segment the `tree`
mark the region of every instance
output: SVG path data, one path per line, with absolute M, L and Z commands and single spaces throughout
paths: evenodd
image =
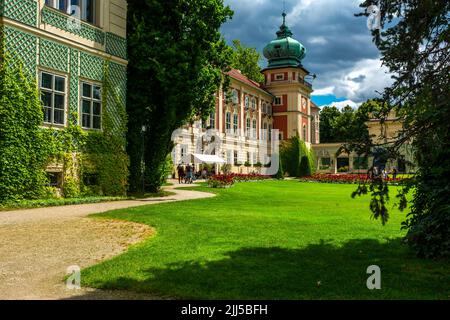
M 43 112 L 36 83 L 30 79 L 24 70 L 23 65 L 20 61 L 12 61 L 7 58 L 0 43 L 0 162 L 0 202 L 11 200 L 31 199 L 38 198 L 44 195 L 47 178 L 44 170 L 48 155 L 45 146 L 44 132 L 40 128 L 43 117 Z
M 127 109 L 129 116 L 128 151 L 130 158 L 131 191 L 142 190 L 142 172 L 145 172 L 145 183 L 149 191 L 157 191 L 166 179 L 164 171 L 166 159 L 173 147 L 171 136 L 174 131 L 196 117 L 205 116 L 215 107 L 216 95 L 221 85 L 226 85 L 225 73 L 231 63 L 232 52 L 219 33 L 219 28 L 233 13 L 228 6 L 224 6 L 223 0 L 179 0 L 175 1 L 151 0 L 129 0 L 128 5 L 128 51 L 129 55 Z
M 250 79 L 259 83 L 264 83 L 264 77 L 261 72 L 259 64 L 261 57 L 260 53 L 254 48 L 247 47 L 241 44 L 240 40 L 233 40 L 233 47 L 234 51 L 232 59 L 232 67 L 239 70 L 246 76 Z
M 448 196 L 450 183 L 450 132 L 448 122 L 450 118 L 450 77 L 449 14 L 450 2 L 427 0 L 422 1 L 410 0 L 381 0 L 378 5 L 381 12 L 381 28 L 390 25 L 385 31 L 375 30 L 373 33 L 374 41 L 381 52 L 383 64 L 394 74 L 394 84 L 384 91 L 381 111 L 379 115 L 383 122 L 392 111 L 403 120 L 403 129 L 391 144 L 383 145 L 387 152 L 389 158 L 394 159 L 399 155 L 399 149 L 407 143 L 412 143 L 418 168 L 416 174 L 404 187 L 403 191 L 399 196 L 401 209 L 405 209 L 407 205 L 406 195 L 411 188 L 415 188 L 407 221 L 402 226 L 408 230 L 406 238 L 408 244 L 422 257 L 450 256 L 450 205 Z M 354 195 L 372 193 L 371 209 L 376 217 L 381 217 L 383 223 L 387 221 L 388 213 L 386 206 L 389 190 L 385 183 L 377 179 L 369 185 L 360 185 Z M 368 15 L 367 9 L 374 1 L 364 1 L 360 6 L 366 9 L 361 15 Z
M 322 143 L 338 142 L 338 138 L 334 132 L 335 124 L 336 119 L 340 116 L 340 110 L 335 107 L 326 106 L 321 109 L 320 114 L 320 139 Z
M 341 142 L 351 145 L 355 145 L 361 142 L 367 142 L 369 138 L 369 133 L 366 123 L 370 118 L 370 114 L 380 109 L 379 103 L 375 100 L 368 100 L 362 104 L 359 108 L 355 109 L 349 106 L 344 107 L 341 111 L 335 107 L 323 107 L 320 114 L 321 122 L 320 130 L 321 136 L 322 143 Z

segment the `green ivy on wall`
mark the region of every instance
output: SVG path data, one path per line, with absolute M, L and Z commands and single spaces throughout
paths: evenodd
M 44 169 L 48 153 L 45 137 L 40 129 L 42 122 L 43 114 L 36 83 L 32 81 L 21 63 L 12 63 L 7 53 L 2 49 L 0 53 L 0 157 L 0 202 L 9 200 L 32 199 L 43 197 L 45 193 L 45 188 L 47 181 Z
M 0 89 L 0 124 L 0 202 L 14 200 L 44 198 L 52 195 L 53 188 L 48 187 L 46 168 L 52 164 L 62 165 L 63 173 L 62 196 L 69 198 L 90 195 L 125 195 L 128 187 L 128 172 L 129 160 L 125 150 L 126 141 L 127 119 L 125 105 L 126 67 L 107 61 L 101 61 L 92 56 L 84 55 L 83 64 L 94 61 L 96 67 L 94 76 L 102 81 L 102 131 L 84 131 L 77 123 L 78 115 L 76 106 L 71 102 L 69 126 L 63 129 L 41 128 L 43 114 L 35 77 L 23 63 L 20 56 L 16 54 L 8 61 L 5 57 L 6 53 L 1 56 L 0 76 L 2 85 Z M 70 51 L 71 59 L 71 71 L 79 65 L 77 51 Z M 95 184 L 85 185 L 86 175 L 96 175 Z M 1 45 L 0 53 L 5 52 L 5 45 Z M 73 78 L 78 79 L 78 74 L 74 74 Z M 79 87 L 71 84 L 72 88 Z

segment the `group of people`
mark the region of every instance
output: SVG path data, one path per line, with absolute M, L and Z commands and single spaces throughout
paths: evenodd
M 186 184 L 192 184 L 195 180 L 200 179 L 206 179 L 211 175 L 215 173 L 213 172 L 209 172 L 205 166 L 202 170 L 195 172 L 195 166 L 190 164 L 188 164 L 184 166 L 180 164 L 177 168 L 178 180 L 179 184 L 185 183 Z
M 379 177 L 381 174 L 382 179 L 388 179 L 389 177 L 389 172 L 384 167 L 381 171 L 381 173 L 379 168 L 375 166 L 371 171 L 369 174 L 372 177 Z M 394 180 L 397 178 L 398 172 L 396 168 L 395 167 L 391 170 L 390 174 L 391 173 Z

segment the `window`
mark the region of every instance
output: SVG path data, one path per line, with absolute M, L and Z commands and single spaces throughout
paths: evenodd
M 262 106 L 262 111 L 263 113 L 267 113 L 267 108 L 265 103 L 263 103 Z
M 63 125 L 65 124 L 66 95 L 66 78 L 64 77 L 45 72 L 40 72 L 40 84 L 41 100 L 43 104 L 44 118 L 44 123 L 48 124 Z
M 235 89 L 233 89 L 232 92 L 232 101 L 234 104 L 238 104 L 239 102 L 238 91 Z
M 256 110 L 256 99 L 253 98 L 251 101 L 251 104 L 252 110 Z
M 237 165 L 238 163 L 238 151 L 234 151 L 234 164 Z
M 268 131 L 269 137 L 269 141 L 273 140 L 272 139 L 272 126 L 270 123 Z
M 308 139 L 307 135 L 307 132 L 306 125 L 303 125 L 303 139 L 306 143 Z
M 226 131 L 228 134 L 231 130 L 231 114 L 232 113 L 228 112 L 226 114 Z
M 275 103 L 273 104 L 277 105 L 281 105 L 282 103 L 282 97 L 275 97 Z
M 255 119 L 253 119 L 252 134 L 253 138 L 256 138 L 257 134 L 256 136 L 257 128 L 257 120 Z
M 45 3 L 46 5 L 68 14 L 77 16 L 78 15 L 81 20 L 88 22 L 92 24 L 97 24 L 96 18 L 98 9 L 100 6 L 98 5 L 96 0 L 46 0 Z
M 235 134 L 238 134 L 239 118 L 237 113 L 235 113 L 233 119 L 233 130 Z
M 267 113 L 270 117 L 272 114 L 272 109 L 271 105 L 267 105 Z
M 47 172 L 47 176 L 49 184 L 48 185 L 52 187 L 60 188 L 62 184 L 63 179 L 63 175 L 62 172 Z
M 248 118 L 246 120 L 246 133 L 247 137 L 250 137 L 251 133 L 251 120 L 252 119 Z
M 209 127 L 212 129 L 216 128 L 215 127 L 215 112 L 211 112 L 209 118 Z
M 267 138 L 267 130 L 268 128 L 267 123 L 264 123 L 263 125 L 263 129 L 262 136 L 263 140 L 266 140 Z
M 275 79 L 276 81 L 280 81 L 284 80 L 284 74 L 277 74 L 275 75 Z
M 249 98 L 247 95 L 245 98 L 245 108 L 247 108 L 248 110 L 249 106 Z
M 101 119 L 102 115 L 101 94 L 101 87 L 97 85 L 85 82 L 82 82 L 81 87 L 81 96 L 82 94 L 81 105 L 82 127 L 86 129 L 96 129 L 100 130 L 102 125 Z

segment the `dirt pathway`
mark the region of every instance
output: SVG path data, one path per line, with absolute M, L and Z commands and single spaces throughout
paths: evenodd
M 84 268 L 121 253 L 129 246 L 151 236 L 154 231 L 148 226 L 129 222 L 86 218 L 89 214 L 103 212 L 110 210 L 160 203 L 212 197 L 214 194 L 187 190 L 175 190 L 176 186 L 165 187 L 165 190 L 174 192 L 175 195 L 163 198 L 126 201 L 24 210 L 5 212 L 0 212 L 0 299 L 132 299 L 153 299 L 157 297 L 133 294 L 127 292 L 105 291 L 86 288 L 79 290 L 71 290 L 67 289 L 63 279 L 69 266 L 75 265 Z

